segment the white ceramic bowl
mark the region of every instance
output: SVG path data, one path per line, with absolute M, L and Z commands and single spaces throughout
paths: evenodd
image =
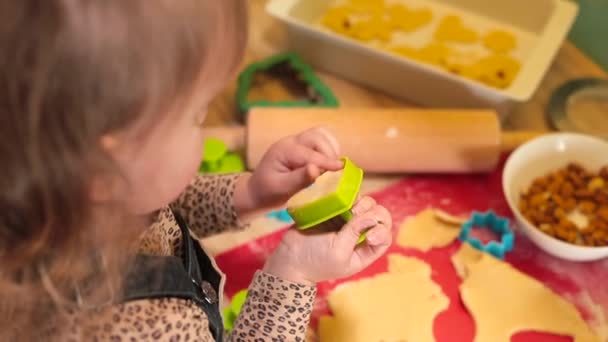
M 608 164 L 608 143 L 600 139 L 585 135 L 566 133 L 549 134 L 532 140 L 521 146 L 512 153 L 506 163 L 503 175 L 503 189 L 508 203 L 515 216 L 518 225 L 533 242 L 546 252 L 560 258 L 575 261 L 589 261 L 608 257 L 608 247 L 587 247 L 571 244 L 552 237 L 540 231 L 525 218 L 518 209 L 521 192 L 527 189 L 536 178 L 543 176 L 562 167 L 571 162 L 577 162 L 591 171 L 596 172 L 599 168 Z

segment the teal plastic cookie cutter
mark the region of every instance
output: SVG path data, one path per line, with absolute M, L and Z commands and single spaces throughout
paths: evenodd
M 207 138 L 204 143 L 204 148 L 203 159 L 199 168 L 199 173 L 212 173 L 216 174 L 229 173 L 236 173 L 245 171 L 245 164 L 242 158 L 238 154 L 228 151 L 227 147 L 224 142 L 219 139 L 213 138 Z
M 246 300 L 248 292 L 247 290 L 241 290 L 234 295 L 231 300 L 230 306 L 226 307 L 223 312 L 224 320 L 224 329 L 228 332 L 232 330 L 235 322 Z
M 292 52 L 287 52 L 275 55 L 267 59 L 248 65 L 240 74 L 238 80 L 238 87 L 236 93 L 236 101 L 241 115 L 240 118 L 244 124 L 246 114 L 252 107 L 337 107 L 339 104 L 338 100 L 329 87 L 324 84 L 315 73 L 312 67 L 304 62 L 298 55 Z M 249 101 L 248 96 L 255 82 L 255 76 L 259 73 L 266 73 L 279 78 L 286 78 L 295 82 L 299 87 L 303 87 L 308 95 L 306 100 L 290 100 L 274 102 L 266 100 Z
M 510 221 L 506 218 L 498 216 L 492 210 L 485 213 L 473 212 L 469 220 L 463 223 L 459 238 L 462 241 L 468 243 L 473 247 L 479 250 L 490 254 L 499 259 L 504 259 L 505 254 L 514 248 L 515 237 L 513 232 L 510 227 Z M 485 228 L 489 229 L 500 237 L 500 241 L 491 241 L 485 244 L 475 237 L 471 236 L 471 232 L 474 227 Z
M 273 218 L 285 223 L 291 223 L 295 222 L 293 220 L 286 209 L 281 209 L 283 210 L 279 210 L 271 212 L 267 214 L 266 213 L 266 217 Z

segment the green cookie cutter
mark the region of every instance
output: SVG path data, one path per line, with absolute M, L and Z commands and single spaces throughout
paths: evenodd
M 348 222 L 352 217 L 351 209 L 356 200 L 359 193 L 363 178 L 364 171 L 355 165 L 349 158 L 341 158 L 344 163 L 342 174 L 335 190 L 330 193 L 302 206 L 286 209 L 294 221 L 298 229 L 307 229 L 334 218 L 339 217 Z M 363 234 L 358 242 L 365 241 L 365 234 Z
M 267 59 L 248 65 L 240 74 L 238 80 L 238 86 L 236 94 L 236 101 L 241 114 L 240 118 L 242 122 L 245 122 L 245 115 L 252 107 L 338 107 L 339 103 L 338 100 L 329 87 L 324 84 L 317 76 L 312 67 L 307 64 L 296 54 L 292 52 L 287 52 L 275 55 Z M 290 69 L 287 76 L 296 79 L 306 85 L 309 92 L 313 92 L 317 97 L 312 101 L 305 101 L 301 100 L 272 102 L 267 100 L 248 101 L 248 95 L 253 85 L 255 76 L 258 72 L 270 72 L 275 68 L 279 68 L 286 64 Z

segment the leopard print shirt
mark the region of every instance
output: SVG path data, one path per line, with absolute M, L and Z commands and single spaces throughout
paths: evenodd
M 86 319 L 79 318 L 79 335 L 84 336 L 86 340 L 103 341 L 149 341 L 153 340 L 174 341 L 195 341 L 212 342 L 213 338 L 209 330 L 207 318 L 204 312 L 191 301 L 177 298 L 141 300 L 124 303 L 86 314 Z M 159 212 L 156 220 L 141 238 L 141 252 L 154 255 L 176 255 L 181 249 L 181 232 L 170 209 L 178 211 L 188 222 L 194 235 L 201 238 L 235 228 L 245 228 L 239 221 L 232 203 L 235 185 L 239 175 L 219 175 L 217 176 L 198 176 L 176 202 Z M 231 333 L 226 336 L 225 341 L 304 341 L 306 335 L 316 293 L 316 288 L 286 281 L 258 270 L 249 289 L 249 295 Z

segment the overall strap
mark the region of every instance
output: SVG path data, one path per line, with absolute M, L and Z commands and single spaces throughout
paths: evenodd
M 206 313 L 209 323 L 209 328 L 216 341 L 222 341 L 224 330 L 219 305 L 218 291 L 221 280 L 221 276 L 213 267 L 211 260 L 196 241 L 191 237 L 188 227 L 182 217 L 174 213 L 176 219 L 182 233 L 182 240 L 183 258 L 172 256 L 161 256 L 137 255 L 124 282 L 123 302 L 135 300 L 161 298 L 179 298 L 191 300 Z

